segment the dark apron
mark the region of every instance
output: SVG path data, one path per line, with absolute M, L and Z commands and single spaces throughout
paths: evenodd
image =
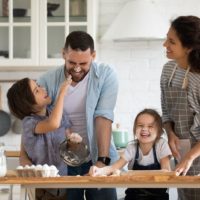
M 176 66 L 170 78 L 168 85 L 165 89 L 165 99 L 168 112 L 169 116 L 173 122 L 173 128 L 176 135 L 180 140 L 181 143 L 181 139 L 189 139 L 190 141 L 191 147 L 193 147 L 197 142 L 197 141 L 190 131 L 190 129 L 193 123 L 194 115 L 189 106 L 187 92 L 187 87 L 185 90 L 184 88 L 171 86 L 171 81 L 174 75 L 176 68 Z M 178 189 L 178 191 L 179 199 L 184 200 L 195 200 L 200 199 L 200 189 Z M 200 173 L 200 158 L 197 158 L 193 163 L 188 172 L 187 175 L 196 175 Z M 184 148 L 183 146 L 180 148 Z
M 148 188 L 140 189 L 129 188 L 125 191 L 126 195 L 125 200 L 162 200 L 168 200 L 169 198 L 169 194 L 167 193 L 167 189 L 163 188 L 159 189 L 150 189 Z M 139 144 L 137 143 L 136 155 L 135 156 L 135 161 L 132 169 L 135 170 L 157 170 L 161 169 L 160 163 L 158 162 L 156 154 L 155 145 L 154 143 L 153 149 L 154 163 L 144 166 L 143 165 L 139 165 L 138 161 L 139 157 Z

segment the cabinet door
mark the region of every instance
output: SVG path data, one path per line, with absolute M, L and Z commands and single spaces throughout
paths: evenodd
M 80 30 L 89 32 L 93 37 L 94 35 L 93 23 L 94 18 L 92 17 L 94 13 L 93 6 L 96 0 L 44 0 L 40 2 L 40 65 L 50 65 L 55 66 L 63 64 L 62 53 L 62 49 L 64 46 L 66 36 L 72 31 L 76 30 Z
M 37 0 L 0 0 L 0 36 L 1 40 L 0 47 L 0 66 L 21 66 L 36 65 L 39 63 L 37 58 L 38 58 L 37 52 L 38 46 L 38 35 L 36 26 L 37 24 L 37 17 L 36 19 L 37 14 Z

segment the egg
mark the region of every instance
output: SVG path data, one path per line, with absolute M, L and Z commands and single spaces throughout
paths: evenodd
M 56 177 L 58 173 L 58 169 L 53 165 L 52 165 L 48 168 L 50 168 L 50 177 Z
M 23 165 L 22 167 L 21 165 L 16 168 L 17 169 L 23 169 Z
M 50 169 L 48 165 L 46 164 L 44 164 L 43 167 L 42 172 L 42 176 L 45 177 L 49 177 L 50 175 Z
M 29 165 L 25 165 L 24 169 L 30 169 L 30 166 Z

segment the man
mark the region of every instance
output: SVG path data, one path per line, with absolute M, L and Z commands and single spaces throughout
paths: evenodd
M 99 167 L 111 164 L 109 163 L 118 160 L 118 155 L 113 142 L 111 139 L 111 127 L 114 115 L 113 111 L 116 103 L 118 88 L 118 82 L 114 70 L 105 64 L 99 64 L 94 61 L 96 54 L 94 47 L 94 42 L 91 36 L 85 32 L 79 31 L 74 31 L 67 36 L 65 45 L 63 51 L 63 57 L 65 61 L 65 65 L 61 66 L 58 68 L 50 71 L 43 75 L 38 81 L 38 83 L 46 88 L 49 95 L 52 99 L 52 106 L 54 105 L 60 84 L 65 80 L 68 75 L 72 75 L 72 83 L 67 95 L 65 98 L 64 112 L 68 114 L 69 118 L 72 123 L 72 132 L 78 132 L 82 137 L 84 142 L 88 145 L 90 152 L 90 161 L 83 164 L 81 166 L 75 167 L 68 166 L 68 175 L 83 175 L 88 173 L 90 167 L 94 164 Z M 72 200 L 76 199 L 83 200 L 85 195 L 86 199 L 95 200 L 109 199 L 113 200 L 117 199 L 115 189 L 67 189 L 67 199 Z

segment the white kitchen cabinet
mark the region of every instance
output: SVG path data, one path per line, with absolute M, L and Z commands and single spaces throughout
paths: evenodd
M 61 51 L 64 45 L 66 36 L 73 30 L 81 30 L 86 31 L 92 35 L 95 40 L 96 8 L 97 0 L 0 0 L 0 36 L 1 40 L 0 47 L 0 67 L 5 66 L 12 66 L 16 67 L 27 66 L 54 66 L 63 63 Z

